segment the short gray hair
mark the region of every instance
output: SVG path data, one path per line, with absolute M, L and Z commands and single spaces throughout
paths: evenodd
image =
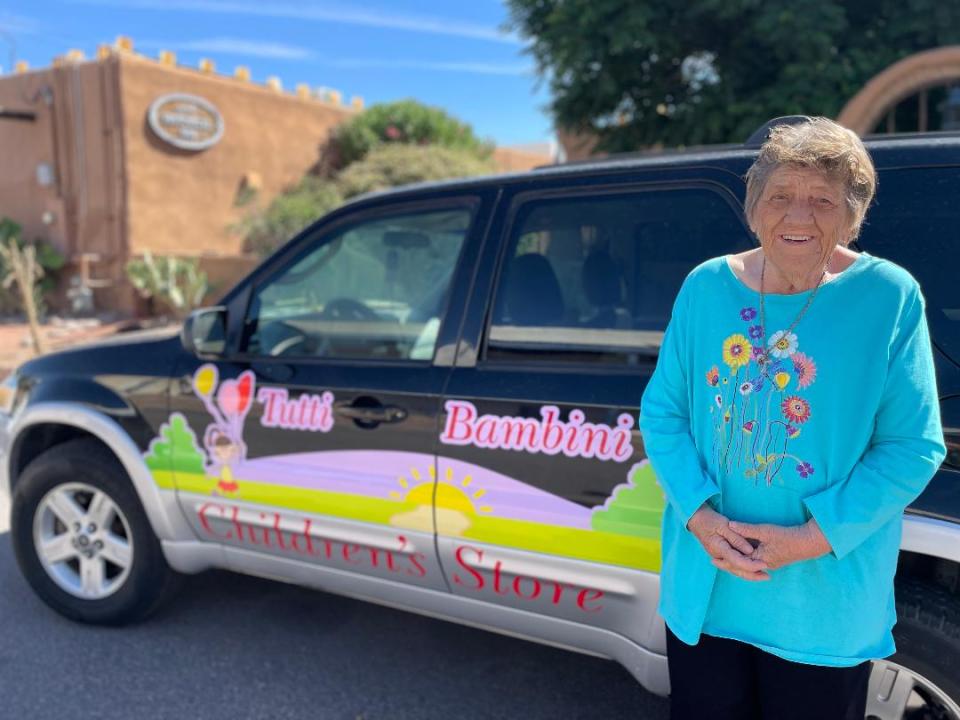
M 752 227 L 752 217 L 770 175 L 780 167 L 812 168 L 823 172 L 828 178 L 841 184 L 851 220 L 851 233 L 848 241 L 858 237 L 865 215 L 876 191 L 876 172 L 870 156 L 859 137 L 852 131 L 827 118 L 814 116 L 807 121 L 792 125 L 778 125 L 772 128 L 755 161 L 746 174 L 747 186 L 745 204 L 745 214 Z

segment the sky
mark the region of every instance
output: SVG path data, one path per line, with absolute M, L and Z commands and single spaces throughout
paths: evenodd
M 214 60 L 218 73 L 231 74 L 237 65 L 248 66 L 255 83 L 277 75 L 290 92 L 299 83 L 339 90 L 347 103 L 356 94 L 368 105 L 409 98 L 440 107 L 470 125 L 480 137 L 505 145 L 549 142 L 555 137 L 547 110 L 549 90 L 538 78 L 532 58 L 525 51 L 525 41 L 503 29 L 509 13 L 501 0 L 446 2 L 439 0 L 390 0 L 330 2 L 323 0 L 29 0 L 0 0 L 0 67 L 8 73 L 11 57 L 29 62 L 31 68 L 47 67 L 54 57 L 74 48 L 93 58 L 100 43 L 112 43 L 119 34 L 132 38 L 135 51 L 155 58 L 160 49 L 175 51 L 179 64 L 196 67 L 201 57 Z

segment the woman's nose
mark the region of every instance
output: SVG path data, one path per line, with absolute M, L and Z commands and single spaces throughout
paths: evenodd
M 787 220 L 794 220 L 805 221 L 812 217 L 813 213 L 812 206 L 805 200 L 794 200 L 787 209 Z

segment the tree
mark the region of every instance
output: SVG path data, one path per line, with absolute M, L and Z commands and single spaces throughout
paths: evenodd
M 374 149 L 363 159 L 348 166 L 337 176 L 337 183 L 344 197 L 349 198 L 359 194 L 411 183 L 494 173 L 492 161 L 480 159 L 472 153 L 440 146 L 426 145 L 391 144 Z
M 0 222 L 0 260 L 3 270 L 2 285 L 3 289 L 9 289 L 15 285 L 18 289 L 21 303 L 27 317 L 34 351 L 37 355 L 44 353 L 44 346 L 41 337 L 37 298 L 37 284 L 44 274 L 44 270 L 37 260 L 36 247 L 32 245 L 22 245 L 20 241 L 20 226 L 7 218 Z
M 293 237 L 304 228 L 341 204 L 342 199 L 335 185 L 329 181 L 308 174 L 295 185 L 274 198 L 265 209 L 255 208 L 233 229 L 243 235 L 245 250 L 267 255 L 280 245 Z
M 960 4 L 931 0 L 809 0 L 802 2 L 747 0 L 509 0 L 511 26 L 530 41 L 529 49 L 552 92 L 551 110 L 559 127 L 597 135 L 599 151 L 629 151 L 657 145 L 675 146 L 721 142 L 742 142 L 760 125 L 774 116 L 799 113 L 835 117 L 844 105 L 873 75 L 906 56 L 924 49 L 960 42 Z
M 388 144 L 434 145 L 463 151 L 483 159 L 489 158 L 493 151 L 493 145 L 478 138 L 469 125 L 453 117 L 440 108 L 428 106 L 413 100 L 402 100 L 397 102 L 377 104 L 372 106 L 337 128 L 335 138 L 341 167 L 363 159 L 373 149 Z

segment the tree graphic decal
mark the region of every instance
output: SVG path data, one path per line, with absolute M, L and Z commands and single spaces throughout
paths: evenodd
M 150 470 L 170 471 L 205 475 L 205 457 L 198 447 L 195 435 L 183 415 L 176 413 L 171 416 L 169 421 L 161 426 L 159 436 L 152 441 L 148 452 L 145 456 L 145 461 Z
M 591 527 L 595 530 L 611 533 L 649 538 L 659 537 L 661 519 L 665 504 L 664 495 L 658 484 L 652 466 L 645 461 L 632 467 L 627 478 L 627 482 L 617 486 L 607 501 L 601 506 L 594 510 L 591 520 Z

